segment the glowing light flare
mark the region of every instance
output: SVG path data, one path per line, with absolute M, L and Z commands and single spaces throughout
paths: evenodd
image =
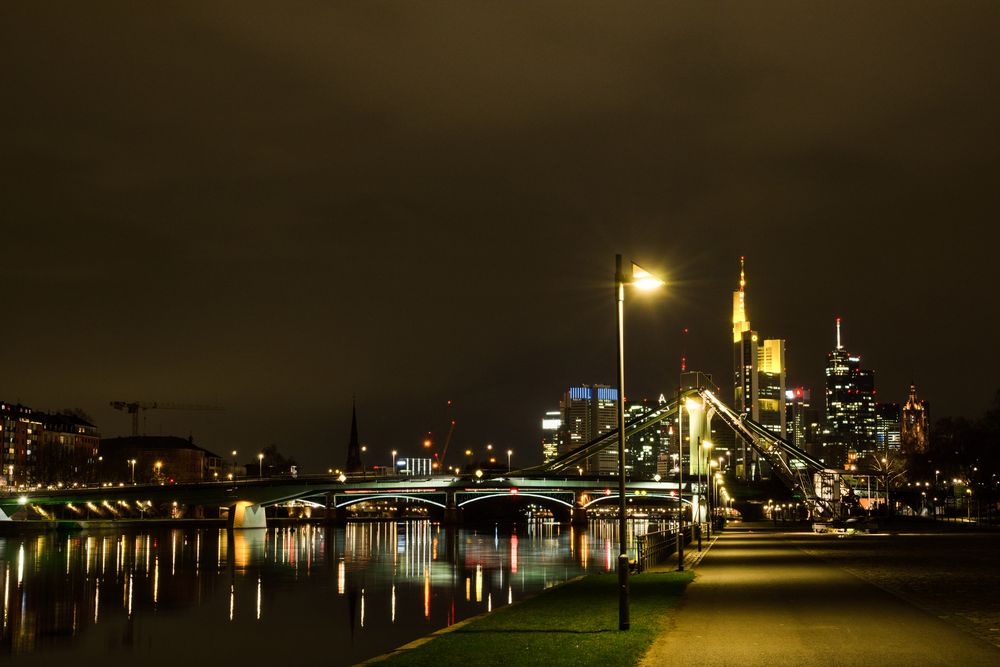
M 9 597 L 10 571 L 10 567 L 5 568 L 4 587 L 4 600 L 3 623 L 3 628 L 6 630 L 8 623 Z
M 476 602 L 482 602 L 483 580 L 482 565 L 478 563 L 476 567 L 475 578 Z
M 511 574 L 516 573 L 518 568 L 518 538 L 516 534 L 512 534 L 510 544 Z
M 430 602 L 431 596 L 430 577 L 429 570 L 425 569 L 424 580 L 423 598 L 424 600 L 424 612 L 425 618 L 430 618 Z
M 261 616 L 262 604 L 262 584 L 261 577 L 258 575 L 257 586 L 256 613 L 256 620 L 260 620 Z
M 639 289 L 646 290 L 653 290 L 666 284 L 661 280 L 638 265 L 632 262 L 632 277 L 631 284 Z

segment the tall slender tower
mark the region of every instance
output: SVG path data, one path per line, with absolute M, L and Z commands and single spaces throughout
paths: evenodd
M 352 422 L 346 462 L 345 468 L 346 472 L 351 473 L 363 472 L 363 465 L 361 457 L 361 451 L 358 436 L 356 413 L 356 404 L 352 400 Z
M 739 289 L 733 293 L 734 394 L 734 409 L 759 423 L 779 437 L 786 438 L 785 391 L 786 378 L 785 359 L 785 343 L 783 339 L 762 339 L 752 328 L 747 314 L 745 257 L 741 257 Z M 766 472 L 759 468 L 758 458 L 743 439 L 737 438 L 737 473 L 747 480 L 754 479 Z

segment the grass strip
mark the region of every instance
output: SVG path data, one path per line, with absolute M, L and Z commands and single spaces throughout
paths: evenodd
M 547 666 L 597 664 L 603 667 L 636 665 L 656 636 L 663 631 L 686 586 L 694 578 L 691 572 L 648 572 L 630 578 L 630 631 L 618 631 L 618 603 L 617 578 L 614 573 L 588 576 L 569 584 L 551 589 L 522 603 L 500 609 L 411 648 L 391 654 L 377 664 L 391 666 L 420 665 L 475 667 L 543 664 Z

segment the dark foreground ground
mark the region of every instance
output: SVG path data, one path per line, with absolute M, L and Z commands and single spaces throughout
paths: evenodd
M 645 665 L 662 665 L 683 656 L 684 665 L 1000 665 L 1000 540 L 996 534 L 949 533 L 824 535 L 748 525 L 727 530 L 699 564 L 697 580 L 685 591 L 681 605 L 644 660 Z

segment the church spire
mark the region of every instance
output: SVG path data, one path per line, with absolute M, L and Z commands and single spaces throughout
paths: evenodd
M 346 472 L 350 473 L 363 472 L 363 466 L 361 458 L 361 453 L 358 435 L 356 412 L 356 402 L 352 397 L 352 419 L 349 444 L 348 445 L 347 459 L 345 467 Z

